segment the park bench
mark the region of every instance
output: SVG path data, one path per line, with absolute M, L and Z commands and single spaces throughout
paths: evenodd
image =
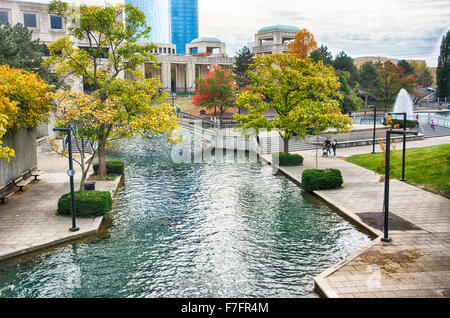
M 9 183 L 4 186 L 0 187 L 0 199 L 3 205 L 7 199 L 11 197 L 14 193 L 15 192 L 10 190 L 8 191 L 4 191 L 4 190 L 9 188 L 9 185 L 12 183 Z
M 12 196 L 15 193 L 11 191 L 12 192 L 7 192 L 0 194 L 0 199 L 3 205 L 5 202 L 5 200 Z
M 30 176 L 34 177 L 35 182 L 36 181 L 38 180 L 37 178 L 43 174 L 36 170 L 33 172 L 30 168 L 28 171 L 30 175 Z
M 25 179 L 24 179 L 23 176 L 20 177 L 16 179 L 13 179 L 11 180 L 14 185 L 19 188 L 19 191 L 23 191 L 23 187 L 24 187 L 30 183 L 32 181 L 31 178 Z

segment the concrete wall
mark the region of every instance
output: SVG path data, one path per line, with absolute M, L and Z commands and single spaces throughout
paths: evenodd
M 54 112 L 50 112 L 49 115 L 48 122 L 44 122 L 39 125 L 36 130 L 37 132 L 37 138 L 41 137 L 48 136 L 52 138 L 55 138 L 56 134 L 53 130 L 55 127 L 56 122 L 56 118 Z
M 349 133 L 333 134 L 326 134 L 324 133 L 320 134 L 318 139 L 321 143 L 328 137 L 330 140 L 337 139 L 338 142 L 359 140 L 363 140 L 367 139 L 372 140 L 373 138 L 373 130 L 366 130 L 364 131 L 353 131 Z M 385 138 L 386 136 L 386 132 L 387 128 L 383 128 L 379 129 L 377 127 L 376 132 L 376 138 L 380 137 Z M 305 139 L 306 142 L 310 142 L 312 143 L 316 141 L 316 136 L 312 136 L 308 135 Z
M 21 129 L 11 136 L 4 136 L 2 139 L 4 145 L 14 149 L 15 151 L 15 157 L 12 157 L 9 164 L 7 160 L 0 160 L 0 187 L 5 185 L 13 178 L 18 178 L 20 175 L 28 170 L 37 166 L 36 132 L 36 130 L 25 130 Z

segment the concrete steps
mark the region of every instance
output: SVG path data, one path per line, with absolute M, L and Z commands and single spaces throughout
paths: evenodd
M 262 153 L 273 153 L 280 152 L 284 151 L 284 144 L 282 138 L 279 136 L 270 136 L 266 137 L 260 137 L 261 149 Z M 289 151 L 296 151 L 316 149 L 316 145 L 304 143 L 306 141 L 294 137 L 289 140 Z

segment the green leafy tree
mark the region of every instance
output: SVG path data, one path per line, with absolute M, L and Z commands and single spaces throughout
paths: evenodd
M 232 69 L 236 79 L 236 83 L 239 88 L 244 88 L 250 84 L 250 80 L 248 76 L 247 72 L 250 66 L 250 65 L 254 63 L 254 55 L 248 47 L 244 46 L 241 50 L 238 51 L 236 56 L 234 65 Z
M 354 64 L 353 59 L 349 56 L 343 51 L 337 55 L 332 64 L 334 68 L 338 71 L 346 71 L 350 73 L 350 76 L 348 80 L 348 84 L 354 88 L 358 80 L 358 71 L 355 65 Z
M 442 39 L 440 50 L 440 54 L 438 60 L 438 64 L 436 72 L 437 77 L 438 95 L 442 98 L 450 96 L 450 29 Z
M 410 63 L 414 70 L 413 74 L 416 80 L 416 84 L 423 87 L 427 87 L 432 85 L 433 81 L 433 79 L 425 61 L 422 62 L 418 61 L 413 61 Z M 404 76 L 406 73 L 405 71 Z
M 365 104 L 367 107 L 369 97 L 376 98 L 376 94 L 380 89 L 381 84 L 379 75 L 375 66 L 372 62 L 365 62 L 358 71 L 359 87 L 359 91 L 364 97 Z
M 220 116 L 222 118 L 224 112 L 234 105 L 235 98 L 233 93 L 235 88 L 233 75 L 219 66 L 214 68 L 211 67 L 206 77 L 196 80 L 197 88 L 196 94 L 193 98 L 193 104 L 199 107 L 204 107 L 208 109 L 219 108 Z
M 22 69 L 29 72 L 37 73 L 50 84 L 60 87 L 61 83 L 55 75 L 51 73 L 49 68 L 42 65 L 43 59 L 43 54 L 44 46 L 40 43 L 39 39 L 32 40 L 32 31 L 26 27 L 19 23 L 13 26 L 9 25 L 0 25 L 0 64 L 7 65 L 11 67 Z
M 294 54 L 274 54 L 266 56 L 256 56 L 254 68 L 248 72 L 253 84 L 249 85 L 247 91 L 241 92 L 238 96 L 236 104 L 249 110 L 246 115 L 234 114 L 235 119 L 241 128 L 263 129 L 271 130 L 276 128 L 284 142 L 284 153 L 289 153 L 288 144 L 289 138 L 295 135 L 303 139 L 308 132 L 314 134 L 333 126 L 338 130 L 345 130 L 351 122 L 349 117 L 341 113 L 338 100 L 343 97 L 339 91 L 340 83 L 332 68 L 324 66 L 322 62 L 316 63 L 309 59 L 298 59 Z M 263 114 L 271 108 L 277 112 L 274 120 L 267 119 Z
M 386 61 L 384 64 L 378 63 L 376 65 L 377 71 L 380 76 L 380 82 L 381 84 L 379 92 L 380 99 L 383 101 L 385 111 L 387 111 L 392 105 L 397 95 L 401 88 L 404 88 L 410 92 L 412 91 L 415 81 L 415 77 L 412 75 L 403 76 L 404 68 L 397 68 L 397 66 L 390 61 Z
M 397 63 L 397 67 L 399 67 L 403 68 L 403 75 L 406 76 L 410 75 L 414 75 L 415 73 L 414 67 L 408 62 L 405 60 L 401 60 Z
M 327 46 L 321 45 L 320 47 L 312 52 L 311 53 L 309 57 L 315 62 L 322 61 L 323 64 L 327 66 L 332 65 L 333 65 L 333 58 L 332 54 L 328 50 Z
M 103 176 L 107 174 L 106 165 L 106 144 L 111 137 L 128 137 L 146 132 L 155 133 L 165 133 L 171 143 L 178 140 L 175 133 L 178 127 L 177 120 L 170 105 L 166 104 L 154 104 L 154 96 L 161 96 L 161 84 L 155 79 L 145 79 L 144 75 L 137 68 L 145 62 L 156 62 L 156 57 L 151 54 L 156 45 L 150 44 L 137 44 L 138 39 L 148 39 L 151 29 L 145 22 L 145 15 L 136 7 L 129 4 L 102 7 L 82 4 L 78 8 L 70 7 L 65 2 L 54 0 L 49 4 L 49 12 L 62 16 L 69 25 L 68 30 L 70 36 L 64 36 L 49 45 L 50 58 L 45 61 L 46 65 L 51 66 L 60 76 L 75 76 L 84 79 L 85 83 L 91 87 L 91 94 L 99 108 L 111 109 L 116 114 L 113 120 L 109 119 L 100 124 L 96 131 L 96 140 L 99 144 L 98 149 L 99 164 L 98 175 Z M 75 46 L 70 37 L 80 40 L 86 40 L 89 44 L 88 49 L 82 49 Z M 129 80 L 121 78 L 122 73 L 132 74 L 133 80 Z
M 341 84 L 340 87 L 340 91 L 343 97 L 340 101 L 339 105 L 341 109 L 342 113 L 348 113 L 356 111 L 362 107 L 363 103 L 362 99 L 358 97 L 355 91 L 348 83 L 350 77 L 350 73 L 346 71 L 336 71 L 337 75 Z

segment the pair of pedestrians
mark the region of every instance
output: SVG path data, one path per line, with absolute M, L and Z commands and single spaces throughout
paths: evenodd
M 323 154 L 322 157 L 328 157 L 328 155 L 331 155 L 331 148 L 333 151 L 334 156 L 336 156 L 337 142 L 336 138 L 332 141 L 331 142 L 329 138 L 326 138 L 322 145 Z

